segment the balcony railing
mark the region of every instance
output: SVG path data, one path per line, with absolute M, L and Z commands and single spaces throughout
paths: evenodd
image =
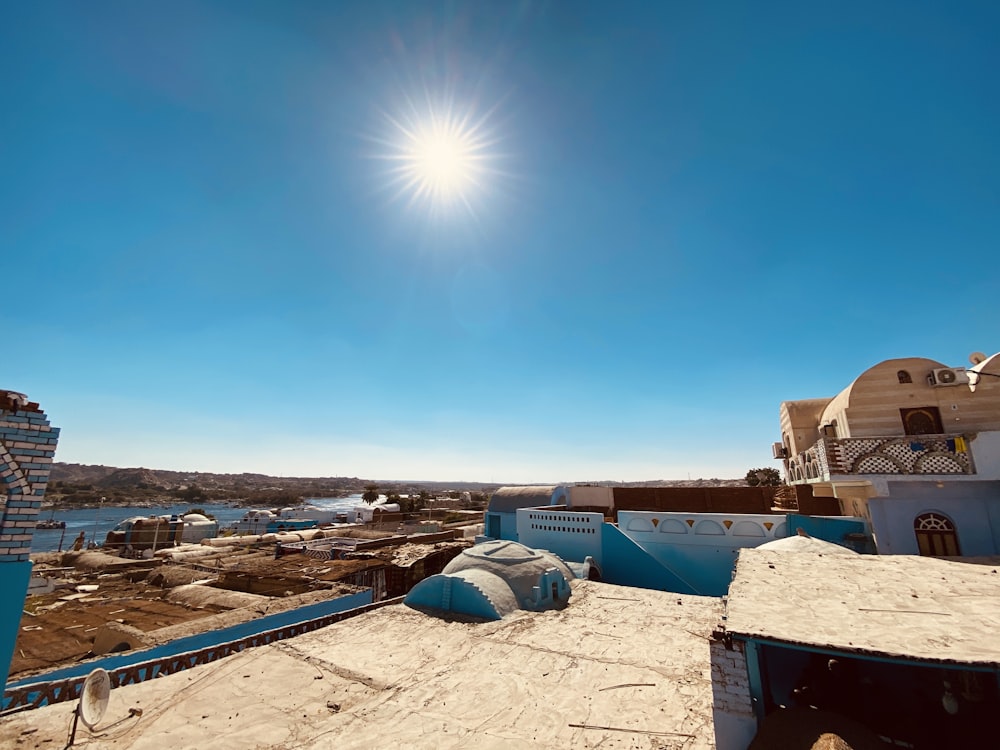
M 797 456 L 788 459 L 786 469 L 789 483 L 829 480 L 833 475 L 949 475 L 976 474 L 967 436 L 959 434 L 943 434 L 888 437 L 824 438 Z

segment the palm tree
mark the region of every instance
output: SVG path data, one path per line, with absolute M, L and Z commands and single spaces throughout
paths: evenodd
M 377 484 L 372 483 L 372 484 L 365 485 L 365 491 L 362 495 L 362 500 L 367 504 L 371 505 L 378 501 L 379 495 L 379 488 Z

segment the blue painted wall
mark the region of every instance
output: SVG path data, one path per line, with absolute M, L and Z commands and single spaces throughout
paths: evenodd
M 685 579 L 653 557 L 613 525 L 606 523 L 602 539 L 601 572 L 603 581 L 610 583 L 686 594 L 700 593 Z
M 468 580 L 460 574 L 436 574 L 421 581 L 407 593 L 404 602 L 409 606 L 456 612 L 489 620 L 500 620 L 503 615 L 483 590 L 474 581 Z M 504 602 L 496 603 L 517 609 L 515 595 L 508 588 Z M 497 578 L 498 584 L 507 585 L 504 580 Z
M 662 544 L 660 545 L 644 547 L 663 566 L 674 571 L 688 583 L 694 593 L 707 596 L 723 596 L 727 594 L 734 567 L 734 562 L 740 548 L 709 546 L 687 546 Z
M 991 535 L 994 549 L 1000 551 L 1000 497 L 996 501 L 985 503 L 986 509 L 987 521 Z
M 512 512 L 491 512 L 485 514 L 484 523 L 484 532 L 485 536 L 495 539 L 501 539 L 511 541 L 519 541 L 517 532 L 516 513 Z
M 13 656 L 20 625 L 23 606 L 29 584 L 32 567 L 32 562 L 7 562 L 0 566 L 0 622 L 0 676 L 5 682 L 8 675 L 10 662 Z
M 824 516 L 809 516 L 797 514 L 787 514 L 787 526 L 789 535 L 796 534 L 800 528 L 811 537 L 843 546 L 863 554 L 875 554 L 875 548 L 874 541 L 869 524 L 863 518 Z M 856 534 L 864 535 L 864 539 L 855 541 L 847 537 Z
M 871 545 L 867 523 L 862 519 L 789 515 L 692 513 L 629 511 L 618 512 L 619 526 L 605 523 L 602 513 L 581 513 L 566 509 L 526 508 L 517 511 L 518 540 L 529 547 L 549 550 L 567 561 L 580 562 L 590 555 L 600 567 L 604 580 L 618 584 L 710 596 L 722 596 L 727 593 L 739 549 L 755 546 L 784 537 L 792 527 L 802 528 L 815 537 L 865 551 L 866 543 L 852 545 L 845 543 L 845 534 L 867 533 L 867 544 Z
M 345 611 L 372 603 L 373 594 L 371 588 L 354 594 L 266 616 L 233 626 L 185 637 L 148 649 L 126 652 L 84 662 L 40 675 L 36 675 L 8 684 L 5 689 L 87 675 L 94 668 L 102 668 L 109 671 L 134 664 L 177 655 L 216 646 L 267 631 Z M 6 708 L 6 699 L 2 707 Z
M 784 517 L 760 514 L 739 514 L 621 511 L 618 515 L 620 527 L 624 533 L 662 565 L 687 583 L 695 593 L 702 595 L 721 596 L 727 593 L 736 557 L 741 548 L 757 546 L 785 535 L 786 525 Z
M 871 498 L 868 503 L 879 554 L 920 554 L 913 526 L 916 517 L 925 513 L 934 512 L 947 516 L 955 524 L 961 555 L 966 556 L 988 556 L 1000 554 L 1000 495 L 994 497 L 969 495 L 966 487 L 949 487 L 947 492 L 935 492 L 911 488 L 904 494 L 893 494 L 889 497 Z

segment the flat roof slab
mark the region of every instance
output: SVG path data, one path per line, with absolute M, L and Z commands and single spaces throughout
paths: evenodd
M 93 734 L 80 724 L 76 743 L 100 748 L 221 748 L 322 747 L 492 748 L 613 747 L 701 750 L 714 748 L 708 640 L 722 613 L 721 600 L 622 587 L 576 580 L 568 608 L 538 613 L 521 612 L 490 623 L 440 619 L 401 605 L 389 606 L 314 632 L 153 681 L 113 690 L 106 716 Z M 65 744 L 74 704 L 64 703 L 10 716 L 0 724 L 0 746 L 48 748 Z M 131 707 L 142 708 L 142 717 L 126 718 Z
M 918 660 L 987 665 L 1000 665 L 1000 567 L 916 556 L 826 555 L 803 552 L 782 552 L 757 548 L 741 550 L 727 601 L 725 628 L 728 633 L 796 644 Z

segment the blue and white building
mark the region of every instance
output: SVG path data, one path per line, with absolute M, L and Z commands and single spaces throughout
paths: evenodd
M 589 563 L 590 576 L 611 583 L 697 595 L 722 596 L 727 592 L 735 559 L 741 549 L 757 546 L 799 531 L 861 551 L 869 551 L 867 523 L 859 518 L 805 516 L 797 514 L 700 513 L 651 511 L 619 511 L 614 523 L 613 493 L 609 487 L 548 487 L 500 488 L 492 497 L 487 511 L 486 538 L 513 540 L 532 548 L 547 550 L 572 563 Z
M 0 685 L 6 682 L 20 624 L 23 602 L 28 589 L 31 573 L 30 550 L 39 510 L 46 488 L 59 436 L 59 429 L 52 427 L 44 412 L 22 393 L 0 389 L 0 601 L 5 603 L 0 609 Z

